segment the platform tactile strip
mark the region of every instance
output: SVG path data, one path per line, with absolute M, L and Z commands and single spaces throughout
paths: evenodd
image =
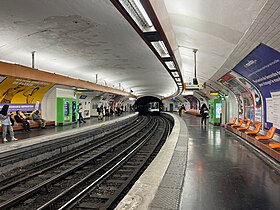
M 187 159 L 188 141 L 187 130 L 184 122 L 180 117 L 181 125 L 181 130 L 180 135 L 173 154 L 172 158 L 165 174 L 162 180 L 155 197 L 149 207 L 149 210 L 174 210 L 179 208 L 181 192 L 185 173 Z
M 181 177 L 183 177 L 185 173 L 185 166 L 172 163 L 169 165 L 167 172 L 166 173 L 166 174 L 181 175 Z
M 159 188 L 151 205 L 151 207 L 163 209 L 178 209 L 179 205 L 181 189 L 175 189 L 164 187 L 159 187 Z
M 166 174 L 163 179 L 161 183 L 161 186 L 164 187 L 174 188 L 178 188 L 180 189 L 182 185 L 183 180 L 183 176 L 179 175 L 170 174 Z
M 185 165 L 187 157 L 186 159 L 186 152 L 176 152 L 172 157 L 171 162 L 178 165 Z

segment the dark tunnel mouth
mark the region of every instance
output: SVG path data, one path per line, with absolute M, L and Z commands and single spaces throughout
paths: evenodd
M 139 112 L 139 114 L 159 114 L 159 112 L 163 110 L 163 104 L 161 100 L 161 99 L 158 98 L 153 96 L 143 96 L 145 97 L 138 98 L 134 104 L 135 110 Z M 159 106 L 158 110 L 153 110 L 152 113 L 149 109 L 151 103 L 159 103 L 158 108 Z

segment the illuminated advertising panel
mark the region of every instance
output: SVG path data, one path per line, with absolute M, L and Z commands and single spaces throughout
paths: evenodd
M 220 103 L 216 103 L 216 108 L 215 106 L 216 110 L 216 118 L 220 118 L 222 111 L 222 104 Z

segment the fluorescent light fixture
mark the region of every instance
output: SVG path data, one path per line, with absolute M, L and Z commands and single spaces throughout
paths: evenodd
M 129 98 L 130 101 L 135 101 L 137 99 L 135 98 Z
M 184 90 L 182 93 L 182 95 L 193 95 L 194 93 L 194 91 Z
M 163 58 L 165 58 L 170 57 L 170 56 L 166 47 L 163 41 L 158 41 L 154 42 L 151 42 L 151 43 L 159 55 Z
M 119 1 L 124 8 L 129 14 L 130 16 L 142 31 L 143 32 L 145 32 L 156 31 L 150 18 L 149 17 L 140 1 L 141 0 L 119 0 Z
M 134 0 L 135 3 L 138 8 L 146 21 L 147 21 L 148 26 L 151 27 L 153 26 L 152 22 L 149 17 L 142 5 L 140 1 L 141 0 Z
M 178 77 L 179 75 L 180 74 L 176 71 L 174 71 L 170 73 L 174 76 L 172 77 Z
M 176 69 L 175 65 L 173 61 L 167 61 L 164 63 L 168 66 L 169 70 L 175 70 Z

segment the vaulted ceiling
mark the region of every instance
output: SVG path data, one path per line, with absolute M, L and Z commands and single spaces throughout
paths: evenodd
M 31 66 L 31 53 L 35 50 L 35 68 L 89 81 L 96 82 L 96 74 L 98 83 L 121 88 L 127 91 L 133 90 L 136 95 L 168 96 L 177 91 L 177 86 L 157 57 L 109 0 L 17 0 L 0 0 L 0 60 Z M 197 56 L 197 69 L 199 82 L 209 81 L 218 71 L 221 75 L 229 70 L 221 68 L 230 58 L 231 54 L 238 45 L 266 3 L 266 0 L 237 0 L 233 1 L 217 0 L 156 0 L 166 4 L 167 12 L 166 17 L 170 18 L 176 38 L 182 61 L 182 71 L 187 82 L 193 78 L 193 48 L 198 49 Z
M 171 20 L 178 44 L 183 66 L 184 74 L 186 81 L 191 81 L 194 75 L 194 55 L 192 49 L 198 49 L 197 54 L 197 77 L 200 82 L 207 82 L 221 67 L 228 58 L 257 16 L 267 0 L 236 0 L 232 1 L 218 0 L 198 0 L 194 1 L 190 0 L 164 0 Z

